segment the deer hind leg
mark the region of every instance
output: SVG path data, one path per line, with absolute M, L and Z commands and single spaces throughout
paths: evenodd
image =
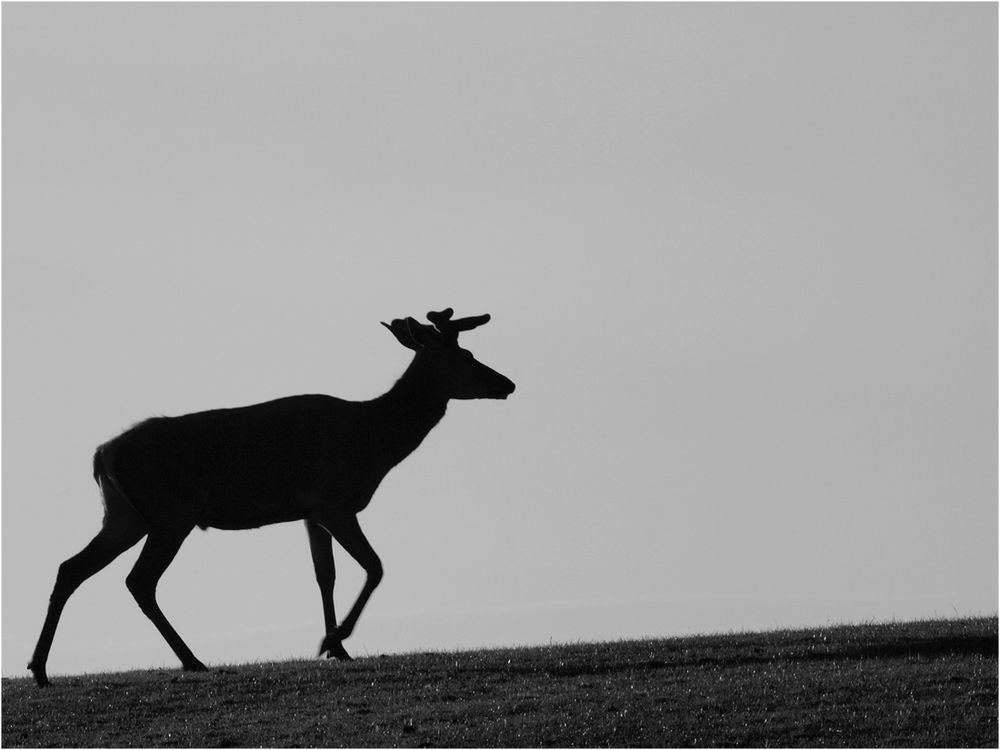
M 126 585 L 142 611 L 151 621 L 180 660 L 185 670 L 192 671 L 204 671 L 208 670 L 194 655 L 165 617 L 156 600 L 155 593 L 158 581 L 175 556 L 185 538 L 191 532 L 191 526 L 168 530 L 151 530 L 148 538 L 133 569 L 126 578 Z
M 338 628 L 328 633 L 321 646 L 321 653 L 325 648 L 350 636 L 364 607 L 383 576 L 383 570 L 381 562 L 362 531 L 356 517 L 352 513 L 330 520 L 328 528 L 339 544 L 359 563 L 366 573 L 366 581 L 353 606 Z
M 306 525 L 317 584 L 319 587 L 322 601 L 326 636 L 321 645 L 319 655 L 342 660 L 350 660 L 351 658 L 339 640 L 330 638 L 336 629 L 336 618 L 333 597 L 335 581 L 335 569 L 331 534 L 314 521 L 306 520 Z
M 65 561 L 60 565 L 44 623 L 28 669 L 32 671 L 38 685 L 43 687 L 47 685 L 46 663 L 60 616 L 68 599 L 82 583 L 105 567 L 122 553 L 137 543 L 147 532 L 146 524 L 122 497 L 109 488 L 105 493 L 106 511 L 102 529 L 82 551 Z

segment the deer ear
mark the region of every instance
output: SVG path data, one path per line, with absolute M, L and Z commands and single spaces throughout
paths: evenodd
M 441 343 L 441 337 L 438 331 L 433 327 L 422 324 L 412 317 L 405 318 L 405 325 L 409 332 L 410 336 L 421 348 L 428 349 L 432 349 Z
M 424 345 L 414 339 L 408 326 L 406 321 L 401 319 L 394 319 L 391 325 L 381 321 L 381 324 L 387 328 L 404 347 L 415 351 L 419 351 L 425 348 Z

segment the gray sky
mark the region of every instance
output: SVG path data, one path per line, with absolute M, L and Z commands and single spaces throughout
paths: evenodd
M 470 349 L 519 385 L 508 402 L 457 402 L 422 447 L 388 477 L 361 520 L 387 571 L 347 648 L 354 653 L 595 639 L 997 611 L 997 4 L 593 4 L 415 5 L 4 4 L 3 11 L 3 675 L 24 675 L 58 565 L 97 533 L 102 511 L 89 466 L 94 447 L 143 417 L 246 404 L 305 391 L 368 399 L 389 388 L 409 357 L 378 322 L 452 305 L 459 316 L 490 312 L 494 321 L 464 338 Z M 195 531 L 159 585 L 160 604 L 197 655 L 208 664 L 312 656 L 322 634 L 321 609 L 301 523 L 247 532 Z M 84 585 L 69 602 L 48 664 L 52 673 L 177 664 L 123 586 L 138 546 Z M 361 570 L 338 548 L 337 606 L 343 614 L 362 583 Z

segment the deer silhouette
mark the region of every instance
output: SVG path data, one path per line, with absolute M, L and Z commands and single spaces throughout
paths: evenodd
M 507 398 L 516 388 L 511 380 L 483 364 L 458 344 L 458 334 L 487 323 L 489 314 L 452 320 L 452 309 L 427 313 L 430 326 L 409 317 L 383 324 L 402 345 L 416 352 L 408 368 L 388 392 L 369 401 L 349 401 L 326 395 L 298 395 L 249 406 L 147 419 L 96 449 L 92 471 L 102 493 L 105 511 L 101 530 L 83 550 L 60 565 L 39 639 L 28 667 L 40 687 L 48 684 L 46 664 L 60 615 L 69 597 L 85 581 L 145 536 L 146 541 L 126 581 L 127 588 L 188 671 L 206 670 L 168 621 L 155 600 L 156 584 L 193 528 L 245 529 L 304 519 L 323 608 L 325 631 L 318 653 L 328 658 L 351 659 L 341 643 L 350 635 L 383 574 L 381 562 L 362 531 L 357 518 L 388 471 L 413 452 L 444 414 L 449 399 Z M 338 626 L 333 601 L 335 577 L 333 538 L 366 571 L 365 582 L 351 609 Z

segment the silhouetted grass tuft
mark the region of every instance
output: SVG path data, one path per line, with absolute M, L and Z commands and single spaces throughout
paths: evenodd
M 3 746 L 355 747 L 526 746 L 894 746 L 997 747 L 997 618 L 959 620 L 841 626 L 818 629 L 365 658 L 350 662 L 304 661 L 217 668 L 207 674 L 160 670 L 54 678 L 51 688 L 38 689 L 29 678 L 3 680 Z

